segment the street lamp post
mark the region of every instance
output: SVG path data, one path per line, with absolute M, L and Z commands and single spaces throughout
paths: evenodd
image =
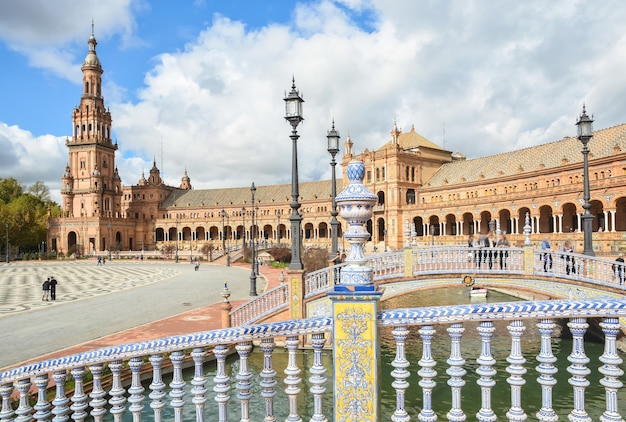
M 256 188 L 253 181 L 251 188 L 251 195 L 252 199 L 251 204 L 252 204 L 251 219 L 251 268 L 250 283 L 250 287 L 249 296 L 257 296 L 256 285 L 256 271 L 255 267 L 256 263 L 255 244 L 255 201 L 254 197 L 256 190 Z
M 176 236 L 175 255 L 175 263 L 178 263 L 179 261 L 178 252 L 179 246 L 178 248 L 179 232 L 179 228 L 178 219 L 176 219 Z
M 279 208 L 276 213 L 277 215 L 277 232 L 276 237 L 278 246 L 280 247 L 281 236 L 280 229 L 280 219 L 282 212 Z
M 230 219 L 229 213 L 226 213 L 226 224 L 227 222 L 226 229 L 226 238 L 228 242 L 228 239 L 229 234 L 230 232 L 231 241 L 232 239 L 232 228 L 231 230 L 230 226 L 229 217 Z M 226 264 L 229 268 L 231 265 L 230 246 L 230 242 L 227 243 L 226 256 Z
M 10 262 L 9 253 L 9 224 L 7 223 L 5 224 L 6 230 L 6 263 L 8 263 Z
M 584 243 L 583 254 L 590 256 L 596 256 L 593 250 L 592 237 L 592 224 L 593 216 L 590 211 L 591 207 L 590 200 L 589 171 L 588 170 L 588 156 L 589 152 L 588 143 L 593 135 L 593 120 L 586 113 L 584 104 L 582 113 L 576 124 L 578 128 L 578 139 L 582 142 L 583 165 L 584 173 L 583 177 L 584 185 L 584 202 L 583 206 L 584 212 L 583 216 L 581 217 L 582 221 L 584 237 Z
M 333 120 L 331 130 L 327 132 L 328 145 L 327 149 L 331 156 L 331 162 L 330 162 L 332 171 L 331 194 L 332 205 L 331 208 L 331 221 L 330 223 L 332 232 L 331 241 L 331 256 L 334 257 L 338 251 L 338 229 L 339 223 L 337 219 L 338 212 L 336 204 L 336 175 L 335 170 L 336 164 L 335 157 L 339 150 L 339 140 L 340 136 L 338 131 L 335 130 L 334 118 Z
M 222 218 L 222 224 L 223 228 L 222 233 L 222 248 L 223 252 L 226 256 L 226 265 L 230 267 L 230 255 L 226 248 L 226 232 L 225 219 L 229 216 L 227 212 L 223 209 L 222 209 L 220 213 L 220 215 Z
M 245 250 L 245 241 L 246 237 L 245 220 L 245 214 L 246 210 L 243 206 L 241 210 L 242 214 L 242 263 L 243 261 Z
M 300 205 L 299 200 L 298 168 L 297 151 L 297 141 L 299 137 L 297 131 L 297 127 L 303 119 L 302 114 L 302 104 L 304 101 L 300 96 L 295 84 L 295 77 L 292 81 L 292 87 L 290 93 L 284 98 L 286 109 L 285 119 L 292 125 L 292 131 L 290 137 L 292 141 L 292 196 L 290 222 L 291 220 L 292 255 L 289 269 L 294 270 L 303 270 L 304 268 L 301 257 L 301 246 L 302 242 L 301 225 L 302 217 L 299 212 Z
M 435 229 L 435 225 L 433 224 L 430 225 L 431 241 L 431 246 L 434 247 L 434 243 Z
M 110 262 L 112 258 L 111 246 L 112 248 L 111 235 L 111 223 L 109 223 L 108 226 L 108 258 Z

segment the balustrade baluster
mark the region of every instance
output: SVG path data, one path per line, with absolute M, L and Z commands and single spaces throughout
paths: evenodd
M 423 407 L 419 414 L 419 420 L 425 422 L 433 422 L 438 419 L 432 407 L 432 392 L 436 385 L 435 379 L 437 372 L 433 369 L 436 365 L 436 361 L 432 358 L 432 341 L 436 331 L 432 325 L 424 325 L 418 330 L 422 340 L 422 356 L 418 363 L 421 368 L 417 374 L 422 378 L 418 383 L 422 389 L 423 399 Z
M 204 372 L 204 363 L 206 356 L 206 352 L 205 348 L 201 347 L 193 349 L 191 355 L 194 362 L 194 376 L 191 382 L 193 386 L 191 390 L 193 397 L 192 401 L 196 408 L 196 422 L 200 422 L 204 421 L 204 414 L 205 404 L 207 400 L 206 396 L 207 389 L 205 386 L 207 381 Z
M 51 405 L 48 401 L 46 396 L 49 379 L 47 374 L 43 374 L 41 375 L 37 375 L 35 379 L 35 384 L 37 388 L 37 402 L 34 406 L 35 414 L 34 412 L 33 418 L 37 420 L 49 420 L 51 413 L 50 411 Z
M 572 342 L 572 351 L 568 358 L 571 364 L 566 370 L 572 375 L 568 381 L 573 388 L 574 398 L 574 407 L 569 416 L 570 421 L 590 422 L 591 420 L 585 409 L 585 390 L 590 384 L 586 378 L 591 372 L 587 365 L 590 360 L 585 354 L 584 345 L 584 335 L 589 325 L 584 318 L 572 318 L 567 324 L 573 337 Z
M 0 386 L 0 395 L 2 398 L 2 407 L 0 411 L 0 422 L 8 422 L 13 420 L 14 412 L 11 406 L 11 396 L 13 392 L 14 388 L 13 383 L 6 383 L 1 385 Z
M 466 361 L 462 358 L 460 350 L 460 341 L 464 331 L 463 324 L 459 323 L 455 323 L 446 328 L 451 340 L 451 347 L 450 356 L 447 361 L 449 367 L 445 372 L 451 377 L 446 383 L 451 387 L 452 395 L 452 405 L 450 410 L 447 414 L 449 421 L 465 421 L 466 417 L 461 407 L 461 391 L 465 383 L 462 377 L 466 374 L 466 370 L 462 368 Z
M 153 370 L 152 381 L 149 387 L 151 391 L 149 397 L 151 400 L 150 406 L 153 410 L 155 422 L 162 422 L 162 410 L 165 405 L 164 398 L 166 394 L 163 390 L 165 389 L 165 384 L 162 380 L 162 375 L 161 370 L 163 359 L 163 354 L 155 354 L 150 356 L 149 360 L 150 360 Z
M 124 366 L 123 361 L 117 360 L 109 363 L 109 368 L 112 374 L 112 385 L 109 393 L 111 397 L 108 402 L 111 406 L 110 412 L 113 416 L 115 422 L 121 422 L 125 409 L 126 398 L 124 396 L 125 390 L 122 386 L 121 379 L 121 374 Z
M 171 353 L 170 358 L 173 368 L 173 378 L 169 385 L 171 389 L 169 395 L 171 399 L 170 404 L 174 410 L 174 420 L 177 422 L 183 422 L 183 407 L 185 403 L 184 399 L 185 393 L 184 388 L 186 384 L 183 378 L 182 371 L 182 364 L 185 356 L 183 351 L 175 351 Z
M 215 347 L 213 352 L 216 358 L 217 367 L 216 370 L 216 375 L 214 378 L 214 392 L 216 393 L 215 400 L 218 404 L 218 422 L 227 422 L 227 405 L 230 398 L 228 393 L 230 390 L 230 379 L 226 374 L 225 365 L 225 361 L 227 353 L 227 349 L 226 345 L 222 345 L 220 344 Z
M 265 402 L 265 415 L 264 422 L 271 422 L 275 421 L 273 399 L 276 393 L 274 388 L 277 384 L 276 378 L 276 372 L 273 367 L 272 355 L 275 345 L 273 338 L 266 338 L 262 340 L 261 347 L 264 357 L 264 361 L 263 368 L 260 374 L 261 380 L 260 385 L 263 390 L 261 394 Z
M 527 371 L 523 366 L 526 362 L 521 350 L 521 338 L 526 328 L 521 320 L 514 320 L 509 323 L 507 327 L 511 340 L 511 350 L 506 362 L 510 363 L 506 370 L 511 376 L 506 379 L 511 387 L 511 406 L 506 415 L 509 421 L 525 421 L 527 416 L 521 406 L 522 401 L 521 398 L 522 386 L 526 383 L 523 376 Z
M 478 325 L 477 330 L 481 338 L 481 353 L 476 362 L 480 365 L 476 372 L 480 377 L 477 382 L 481 389 L 481 408 L 477 414 L 478 420 L 488 422 L 495 421 L 497 418 L 491 406 L 491 392 L 496 383 L 493 377 L 497 374 L 494 368 L 496 361 L 491 352 L 491 339 L 495 330 L 494 325 L 492 321 L 483 321 Z
M 312 422 L 327 422 L 327 419 L 323 413 L 323 395 L 326 391 L 325 385 L 327 378 L 325 377 L 326 369 L 323 364 L 323 358 L 322 351 L 326 341 L 325 334 L 323 333 L 317 333 L 312 335 L 311 342 L 314 351 L 313 358 L 313 364 L 310 369 L 311 376 L 309 379 L 311 386 L 310 390 L 313 396 L 313 406 L 314 404 L 313 414 L 310 420 Z
M 297 398 L 300 391 L 299 385 L 301 381 L 299 375 L 301 371 L 297 366 L 296 355 L 299 343 L 299 338 L 296 336 L 290 336 L 286 338 L 286 348 L 288 352 L 288 364 L 284 372 L 287 376 L 284 381 L 287 386 L 285 390 L 289 400 L 289 414 L 286 420 L 288 422 L 301 422 L 302 420 L 297 412 Z
M 129 360 L 129 365 L 131 372 L 131 386 L 128 391 L 131 394 L 128 400 L 131 405 L 129 407 L 129 411 L 132 413 L 134 422 L 140 422 L 142 413 L 144 407 L 143 402 L 145 398 L 143 394 L 145 390 L 141 383 L 141 370 L 143 363 L 143 359 L 140 357 L 134 357 Z
M 538 382 L 541 386 L 542 390 L 542 407 L 536 415 L 539 420 L 549 422 L 556 421 L 558 417 L 552 406 L 552 390 L 557 381 L 555 380 L 554 375 L 558 371 L 554 364 L 557 360 L 552 351 L 551 336 L 556 324 L 551 320 L 547 319 L 543 319 L 537 324 L 541 337 L 541 349 L 536 361 L 540 362 L 536 369 L 539 374 Z
M 240 401 L 241 407 L 241 415 L 240 422 L 246 422 L 250 421 L 249 412 L 249 402 L 252 396 L 250 391 L 252 386 L 251 380 L 252 376 L 248 369 L 248 360 L 252 347 L 252 343 L 249 341 L 245 341 L 237 344 L 236 349 L 239 355 L 239 371 L 236 377 L 238 381 L 236 388 L 239 390 L 237 397 Z
M 605 342 L 604 351 L 599 360 L 604 364 L 599 368 L 599 372 L 605 376 L 600 380 L 600 384 L 605 388 L 605 411 L 599 420 L 606 422 L 624 422 L 618 411 L 618 405 L 617 394 L 619 389 L 624 385 L 619 379 L 625 372 L 619 368 L 623 361 L 618 355 L 616 345 L 616 337 L 620 330 L 620 326 L 618 318 L 609 317 L 603 320 L 600 324 L 605 336 Z
M 32 417 L 31 416 L 33 408 L 30 406 L 29 401 L 28 393 L 30 389 L 31 385 L 30 379 L 22 379 L 18 381 L 17 387 L 19 394 L 19 403 L 18 407 L 15 412 L 18 416 L 15 420 L 18 422 L 24 422 L 31 421 Z
M 410 330 L 405 326 L 398 326 L 393 329 L 392 333 L 396 343 L 396 354 L 392 364 L 394 368 L 391 374 L 394 379 L 392 386 L 396 392 L 396 408 L 391 418 L 393 422 L 408 422 L 410 419 L 405 407 L 405 393 L 409 386 L 407 379 L 411 373 L 407 370 L 409 364 L 405 354 L 405 343 Z
M 70 408 L 72 412 L 71 418 L 75 421 L 82 421 L 89 415 L 85 410 L 88 408 L 88 396 L 84 392 L 83 386 L 84 381 L 85 371 L 83 367 L 70 370 L 74 381 L 74 393 L 71 398 L 72 404 Z
M 107 402 L 105 398 L 106 392 L 102 386 L 103 364 L 94 364 L 89 367 L 91 373 L 93 377 L 93 385 L 92 390 L 89 396 L 92 400 L 88 403 L 92 408 L 90 413 L 96 422 L 103 420 L 104 415 L 106 415 L 107 411 L 105 407 Z
M 69 405 L 69 400 L 66 396 L 65 387 L 67 376 L 66 370 L 58 371 L 53 373 L 53 378 L 56 388 L 56 392 L 54 400 L 52 402 L 53 408 L 51 413 L 55 415 L 52 421 L 55 422 L 64 422 L 68 420 L 70 411 Z

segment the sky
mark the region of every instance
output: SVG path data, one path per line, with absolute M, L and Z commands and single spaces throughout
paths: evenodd
M 98 56 L 104 69 L 102 93 L 113 118 L 113 136 L 120 146 L 115 160 L 124 185 L 135 185 L 156 159 L 166 183 L 178 186 L 186 169 L 195 189 L 291 183 L 291 128 L 284 118 L 284 97 L 293 80 L 305 101 L 298 148 L 300 182 L 331 178 L 326 135 L 334 120 L 342 146 L 349 134 L 356 152 L 376 149 L 388 141 L 395 120 L 402 131 L 414 130 L 441 147 L 474 158 L 556 141 L 576 134 L 575 122 L 585 104 L 597 130 L 626 122 L 626 3 L 621 0 L 594 2 L 578 0 L 484 0 L 307 0 L 303 1 L 211 0 L 118 0 L 98 1 L 54 0 L 4 1 L 0 2 L 0 177 L 15 177 L 26 187 L 43 180 L 51 190 L 53 200 L 60 202 L 59 187 L 68 157 L 65 139 L 71 135 L 71 111 L 80 102 L 82 79 L 81 66 L 87 53 L 93 20 Z

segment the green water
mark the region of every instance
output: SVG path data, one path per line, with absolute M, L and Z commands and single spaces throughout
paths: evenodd
M 466 384 L 462 391 L 462 407 L 469 420 L 474 420 L 481 403 L 480 389 L 476 383 L 478 377 L 475 372 L 478 367 L 475 360 L 480 355 L 480 339 L 476 331 L 477 324 L 467 323 L 461 343 L 462 356 L 466 361 Z M 526 385 L 522 391 L 522 407 L 532 421 L 541 406 L 541 389 L 535 380 L 539 377 L 535 370 L 540 347 L 540 337 L 534 323 L 529 321 L 522 342 L 522 352 L 527 361 L 524 366 L 527 370 Z M 507 322 L 495 322 L 496 329 L 492 342 L 492 353 L 497 362 L 496 387 L 492 389 L 492 406 L 500 420 L 506 420 L 505 414 L 510 405 L 510 387 L 507 382 L 506 361 L 510 348 L 510 337 L 506 329 Z M 433 407 L 440 420 L 446 420 L 445 416 L 451 406 L 451 391 L 446 383 L 449 377 L 445 372 L 450 351 L 450 341 L 444 326 L 440 326 L 433 342 L 433 357 L 437 362 L 436 387 L 433 392 Z M 443 288 L 403 295 L 382 303 L 382 307 L 386 309 L 468 303 L 467 290 L 460 288 Z M 570 376 L 566 369 L 569 364 L 567 357 L 571 351 L 571 341 L 566 339 L 553 339 L 553 352 L 558 358 L 558 373 L 555 377 L 558 381 L 553 394 L 553 405 L 562 421 L 573 407 L 572 389 L 567 381 Z M 390 328 L 381 331 L 381 420 L 389 420 L 395 408 L 395 392 L 391 385 L 393 381 L 391 363 L 395 356 L 395 343 Z M 416 327 L 412 327 L 406 348 L 411 374 L 408 380 L 410 387 L 406 393 L 406 407 L 412 420 L 416 420 L 422 405 L 422 394 L 417 373 L 420 368 L 417 363 L 421 357 L 422 344 Z M 602 364 L 597 360 L 603 351 L 603 344 L 585 341 L 585 352 L 591 360 L 588 366 L 593 372 L 588 378 L 591 384 L 586 393 L 586 409 L 594 421 L 604 412 L 604 390 L 599 383 L 600 375 L 596 369 Z M 308 369 L 313 365 L 313 351 L 297 351 L 297 365 L 302 369 L 298 413 L 305 420 L 309 419 L 313 411 L 313 401 L 311 396 Z M 277 347 L 273 354 L 273 366 L 277 373 L 276 395 L 274 399 L 274 414 L 278 420 L 285 420 L 288 414 L 288 400 L 284 392 L 284 369 L 287 365 L 287 351 Z M 249 359 L 249 370 L 253 375 L 253 397 L 250 403 L 251 421 L 263 421 L 265 406 L 261 393 L 259 374 L 263 365 L 263 355 L 260 348 L 255 348 Z M 235 354 L 228 359 L 227 370 L 231 380 L 230 402 L 228 406 L 228 421 L 240 420 L 240 405 L 237 398 L 236 381 L 235 377 L 240 366 Z M 217 414 L 213 378 L 215 374 L 215 362 L 205 363 L 207 398 L 205 413 L 207 420 L 215 420 Z M 325 416 L 332 421 L 332 354 L 328 349 L 324 354 L 324 366 L 328 369 L 326 386 L 327 391 L 323 400 Z M 195 412 L 189 383 L 193 376 L 193 367 L 183 373 L 188 384 L 185 400 L 184 420 L 195 420 Z M 491 293 L 488 302 L 514 301 L 518 299 L 503 294 Z M 144 420 L 152 420 L 152 414 L 149 404 L 147 382 L 145 396 Z M 165 398 L 168 404 L 164 413 L 164 420 L 173 420 L 173 413 L 169 407 L 169 398 Z M 626 398 L 620 391 L 620 411 Z M 164 381 L 169 384 L 171 377 L 165 376 Z M 130 414 L 125 414 L 125 420 L 131 420 Z

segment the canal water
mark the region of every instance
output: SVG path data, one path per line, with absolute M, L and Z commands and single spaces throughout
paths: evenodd
M 476 360 L 480 353 L 480 338 L 476 331 L 477 324 L 466 323 L 464 336 L 461 341 L 462 356 L 466 361 L 465 368 L 467 372 L 462 393 L 462 408 L 470 420 L 474 420 L 481 403 L 480 388 L 476 383 L 478 377 Z M 540 350 L 540 337 L 534 322 L 528 321 L 522 340 L 522 351 L 526 361 L 526 385 L 522 391 L 522 406 L 531 420 L 535 420 L 535 413 L 541 408 L 541 387 L 536 381 L 539 375 L 535 369 L 538 364 L 536 358 Z M 492 344 L 492 353 L 497 362 L 496 386 L 492 390 L 492 406 L 499 419 L 506 419 L 505 413 L 510 406 L 510 387 L 506 380 L 509 375 L 506 370 L 511 340 L 506 329 L 507 321 L 497 322 Z M 433 358 L 437 361 L 435 381 L 437 385 L 433 392 L 433 407 L 440 420 L 447 420 L 446 415 L 451 406 L 451 393 L 446 372 L 451 343 L 444 326 L 440 326 L 433 341 Z M 432 289 L 399 296 L 381 303 L 383 309 L 461 304 L 469 303 L 467 288 L 453 288 Z M 553 405 L 561 420 L 567 420 L 567 414 L 573 409 L 573 393 L 567 379 L 571 376 L 566 369 L 569 364 L 567 357 L 571 352 L 572 342 L 565 338 L 554 338 L 553 343 L 553 352 L 558 359 L 558 372 L 555 376 L 557 383 L 553 391 Z M 390 420 L 395 408 L 395 391 L 392 387 L 391 364 L 395 356 L 395 343 L 390 329 L 384 329 L 381 334 L 381 420 Z M 412 327 L 406 348 L 407 358 L 411 364 L 409 381 L 410 387 L 406 393 L 406 408 L 412 420 L 417 420 L 422 404 L 422 394 L 419 385 L 418 364 L 422 351 L 422 344 L 416 327 Z M 604 409 L 604 389 L 599 383 L 600 375 L 596 369 L 602 365 L 598 358 L 603 352 L 603 344 L 585 341 L 585 352 L 591 360 L 588 366 L 592 372 L 588 378 L 590 385 L 586 391 L 586 409 L 593 420 L 598 420 Z M 277 347 L 273 354 L 273 366 L 277 373 L 276 395 L 274 401 L 274 414 L 278 420 L 285 420 L 289 410 L 284 381 L 288 355 L 286 350 Z M 305 420 L 309 420 L 313 412 L 313 403 L 310 388 L 308 368 L 313 365 L 313 351 L 302 350 L 297 353 L 298 367 L 304 369 L 300 376 L 303 382 L 299 385 L 302 390 L 298 403 L 298 413 Z M 253 375 L 253 384 L 250 416 L 252 421 L 261 421 L 266 409 L 261 394 L 259 375 L 263 367 L 263 355 L 260 348 L 255 348 L 249 359 L 249 370 Z M 236 377 L 239 367 L 236 354 L 228 359 L 228 374 L 232 380 L 228 410 L 228 421 L 240 420 L 240 405 L 237 398 Z M 207 420 L 217 420 L 217 404 L 214 399 L 215 362 L 205 363 L 207 382 L 207 400 L 205 410 Z M 324 365 L 328 369 L 326 386 L 327 391 L 323 400 L 325 416 L 332 421 L 333 387 L 331 353 L 328 349 L 324 354 Z M 184 420 L 195 420 L 195 415 L 190 382 L 193 377 L 193 368 L 188 368 L 184 374 L 187 384 L 186 402 Z M 491 292 L 487 302 L 508 302 L 519 300 L 499 292 Z M 145 383 L 144 420 L 152 420 L 152 410 L 149 406 L 149 382 Z M 173 420 L 173 413 L 168 404 L 164 410 L 164 420 Z M 622 389 L 619 399 L 620 412 L 624 405 L 626 398 Z M 164 376 L 164 382 L 171 383 L 171 376 Z M 124 419 L 132 420 L 128 413 Z

